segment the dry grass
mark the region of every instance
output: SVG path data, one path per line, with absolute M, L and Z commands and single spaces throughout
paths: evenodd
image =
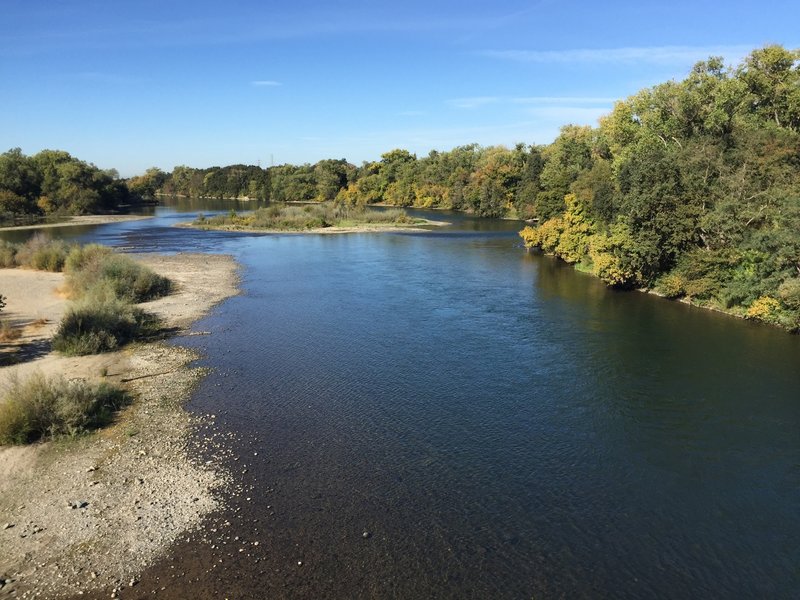
M 0 444 L 25 444 L 44 438 L 63 436 L 73 436 L 103 426 L 111 421 L 116 411 L 129 402 L 127 394 L 122 390 L 106 383 L 95 384 L 82 380 L 69 381 L 61 377 L 46 378 L 42 373 L 36 373 L 23 381 L 14 378 L 0 401 Z
M 2 320 L 0 323 L 0 342 L 6 343 L 18 340 L 22 334 L 22 328 L 13 325 L 7 320 Z

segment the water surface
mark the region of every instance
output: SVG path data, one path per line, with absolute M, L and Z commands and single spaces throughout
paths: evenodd
M 142 592 L 170 581 L 160 596 L 487 598 L 796 597 L 800 575 L 800 339 L 780 331 L 641 294 L 616 292 L 550 258 L 528 254 L 517 246 L 516 223 L 432 214 L 455 224 L 430 234 L 360 234 L 341 236 L 258 236 L 177 230 L 169 226 L 197 206 L 161 208 L 153 221 L 122 223 L 69 234 L 137 250 L 232 252 L 242 264 L 242 295 L 229 300 L 196 327 L 214 334 L 182 340 L 199 348 L 214 371 L 198 388 L 189 408 L 216 415 L 219 429 L 236 432 L 234 469 L 243 493 L 214 521 L 220 532 L 196 534 L 142 578 Z

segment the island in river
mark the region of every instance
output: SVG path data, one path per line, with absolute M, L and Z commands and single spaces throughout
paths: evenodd
M 375 210 L 360 206 L 352 206 L 328 203 L 298 205 L 274 204 L 241 215 L 235 212 L 207 217 L 202 214 L 191 223 L 179 224 L 183 226 L 209 230 L 238 231 L 255 231 L 267 233 L 347 233 L 381 231 L 420 231 L 422 226 L 441 226 L 447 223 L 409 216 L 406 212 L 400 209 L 384 210 Z

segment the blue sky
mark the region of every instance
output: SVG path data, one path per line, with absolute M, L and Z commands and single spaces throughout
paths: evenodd
M 592 124 L 618 100 L 661 81 L 683 77 L 695 61 L 717 54 L 736 64 L 750 49 L 769 43 L 800 47 L 800 2 L 611 1 L 599 2 L 485 0 L 376 2 L 283 2 L 179 0 L 3 0 L 0 28 L 0 151 L 19 146 L 28 155 L 48 147 L 62 150 L 128 177 L 154 165 L 169 171 L 179 163 L 197 167 L 238 163 L 268 164 L 315 162 L 322 158 L 345 158 L 357 164 L 398 146 L 422 155 L 472 142 L 483 144 L 550 143 L 564 123 Z

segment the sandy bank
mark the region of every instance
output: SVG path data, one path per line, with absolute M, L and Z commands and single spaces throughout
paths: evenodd
M 214 492 L 224 485 L 226 476 L 211 464 L 197 464 L 186 447 L 197 421 L 181 408 L 204 370 L 187 366 L 197 356 L 189 350 L 160 343 L 138 344 L 116 353 L 67 359 L 48 352 L 47 341 L 67 303 L 59 291 L 62 275 L 22 270 L 0 270 L 0 289 L 9 302 L 2 315 L 26 326 L 20 344 L 33 349 L 24 363 L 0 368 L 0 384 L 37 369 L 47 374 L 61 373 L 70 378 L 98 379 L 104 371 L 108 380 L 126 386 L 137 398 L 113 426 L 89 436 L 25 447 L 0 448 L 0 596 L 38 595 L 49 598 L 65 597 L 96 590 L 127 586 L 175 541 L 200 523 L 205 515 L 219 506 Z M 237 292 L 236 263 L 227 256 L 181 254 L 174 256 L 135 257 L 178 283 L 175 294 L 142 306 L 162 316 L 168 327 L 184 329 L 219 302 Z M 214 455 L 216 440 L 200 440 Z
M 6 227 L 0 227 L 0 231 L 22 230 L 87 225 L 96 225 L 128 221 L 142 220 L 152 218 L 148 216 L 138 215 L 84 215 L 82 216 L 72 216 L 63 222 L 38 224 Z

